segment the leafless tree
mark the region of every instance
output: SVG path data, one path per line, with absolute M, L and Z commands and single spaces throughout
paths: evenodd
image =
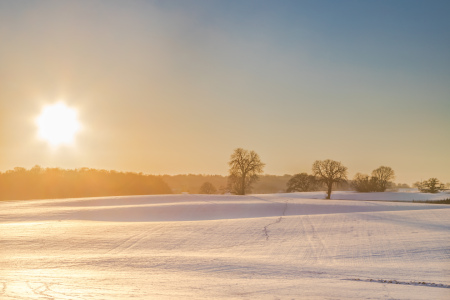
M 255 152 L 246 150 L 241 148 L 236 148 L 231 156 L 229 163 L 230 168 L 229 171 L 228 183 L 229 185 L 230 191 L 238 195 L 244 195 L 251 191 L 251 187 L 254 182 L 257 181 L 259 176 L 263 171 L 265 164 L 261 162 L 259 155 Z
M 325 199 L 330 199 L 331 195 L 332 189 L 333 184 L 346 180 L 347 176 L 347 167 L 344 166 L 339 162 L 328 159 L 321 161 L 315 161 L 312 167 L 312 171 L 315 176 L 327 186 L 327 198 Z
M 440 183 L 440 181 L 436 178 L 431 178 L 429 179 L 419 183 L 418 186 L 420 192 L 427 193 L 437 193 L 440 191 L 445 189 L 445 188 L 444 184 Z
M 372 178 L 376 178 L 377 186 L 377 187 L 376 191 L 380 192 L 384 192 L 387 189 L 389 182 L 395 178 L 395 174 L 392 168 L 384 166 L 380 166 L 380 167 L 372 171 Z
M 216 188 L 212 183 L 208 182 L 204 182 L 200 188 L 199 191 L 200 194 L 215 194 L 217 193 L 217 189 Z

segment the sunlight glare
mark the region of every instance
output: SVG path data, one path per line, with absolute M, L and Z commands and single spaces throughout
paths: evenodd
M 47 141 L 50 145 L 55 147 L 64 144 L 68 145 L 73 144 L 75 134 L 78 132 L 81 127 L 77 119 L 77 111 L 61 102 L 58 103 L 44 107 L 44 108 L 41 114 L 37 119 L 37 124 L 39 129 L 38 134 L 40 138 Z

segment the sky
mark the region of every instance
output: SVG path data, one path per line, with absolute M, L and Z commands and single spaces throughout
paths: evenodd
M 238 147 L 256 151 L 266 165 L 264 173 L 278 175 L 310 172 L 314 160 L 333 159 L 348 167 L 350 179 L 356 172 L 367 173 L 382 165 L 393 167 L 397 182 L 409 183 L 434 177 L 450 183 L 450 34 L 450 1 L 333 1 L 212 1 L 113 1 L 16 1 L 0 0 L 0 172 L 19 166 L 29 168 L 33 166 L 71 168 L 85 167 L 157 174 L 227 174 L 230 155 Z M 46 106 L 59 101 L 76 110 L 81 127 L 72 144 L 54 147 L 39 138 L 36 120 Z

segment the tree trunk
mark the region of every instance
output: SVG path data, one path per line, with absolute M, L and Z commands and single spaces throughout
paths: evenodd
M 332 183 L 330 184 L 331 183 L 327 184 L 328 188 L 327 194 L 327 198 L 325 199 L 330 199 L 332 190 Z
M 241 193 L 241 195 L 245 195 L 245 179 L 246 175 L 245 172 L 242 176 L 241 191 L 240 195 Z

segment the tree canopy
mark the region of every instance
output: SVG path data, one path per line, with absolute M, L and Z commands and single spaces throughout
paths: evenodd
M 331 195 L 332 189 L 333 184 L 343 181 L 347 180 L 347 167 L 343 166 L 340 162 L 328 159 L 322 161 L 318 160 L 313 163 L 312 170 L 313 174 L 321 181 L 327 186 L 327 199 L 330 199 Z
M 287 187 L 286 191 L 289 192 L 305 192 L 312 191 L 316 190 L 318 186 L 318 182 L 315 177 L 316 176 L 310 175 L 306 173 L 301 173 L 299 174 L 295 174 L 287 183 Z
M 372 171 L 372 178 L 375 178 L 376 184 L 376 191 L 379 192 L 383 192 L 387 189 L 389 182 L 395 178 L 395 174 L 392 168 L 385 166 L 380 166 L 380 167 Z
M 445 185 L 440 182 L 437 178 L 430 178 L 430 179 L 423 181 L 417 184 L 418 189 L 422 192 L 427 193 L 437 193 L 440 191 L 445 189 Z
M 391 180 L 394 179 L 394 172 L 391 167 L 382 166 L 372 171 L 372 176 L 366 175 L 367 174 L 356 173 L 354 178 L 352 182 L 352 185 L 355 190 L 359 192 L 384 192 L 388 187 L 391 183 Z
M 230 191 L 238 195 L 244 195 L 251 191 L 252 184 L 258 180 L 260 174 L 262 174 L 265 164 L 261 160 L 258 154 L 254 150 L 250 151 L 240 148 L 236 148 L 230 158 L 229 165 L 230 167 L 229 172 L 228 183 Z

